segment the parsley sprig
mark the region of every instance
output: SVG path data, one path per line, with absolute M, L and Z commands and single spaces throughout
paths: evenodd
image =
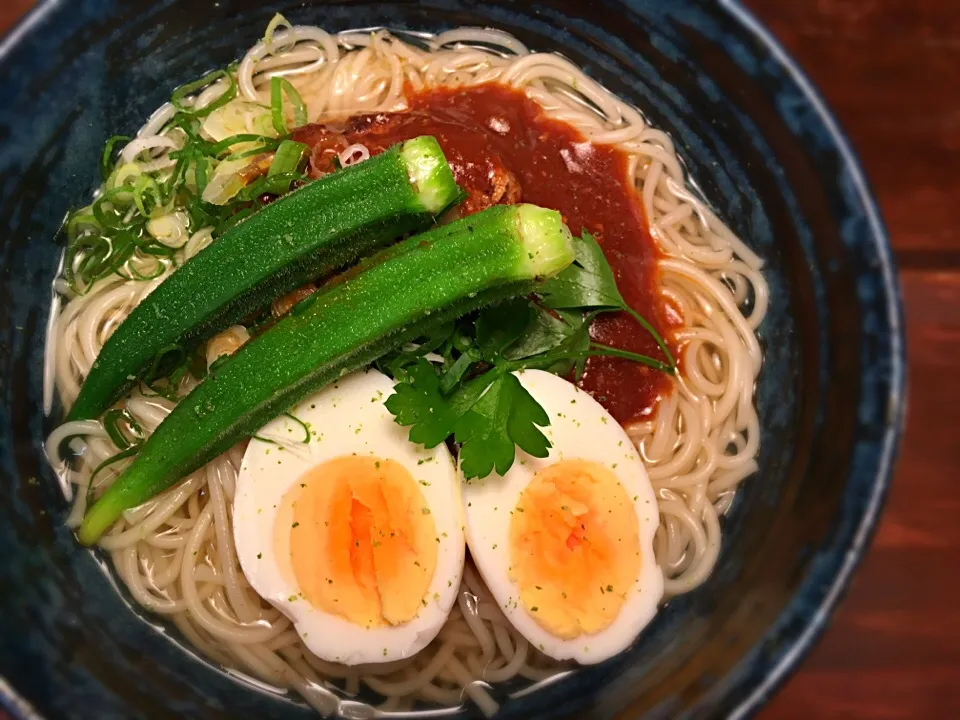
M 400 381 L 385 405 L 399 424 L 410 427 L 409 439 L 430 449 L 451 438 L 459 445 L 459 464 L 466 479 L 484 477 L 495 471 L 504 475 L 514 463 L 516 446 L 533 457 L 546 457 L 551 444 L 540 428 L 550 425 L 549 416 L 512 373 L 526 369 L 541 369 L 561 375 L 581 375 L 587 357 L 599 355 L 626 358 L 672 374 L 676 365 L 665 342 L 650 323 L 628 306 L 616 286 L 614 275 L 595 239 L 586 232 L 576 243 L 576 262 L 557 276 L 543 283 L 532 297 L 515 299 L 485 309 L 454 324 L 439 328 L 431 337 L 379 361 L 378 367 Z M 597 314 L 625 310 L 653 335 L 666 361 L 603 345 L 590 339 L 589 326 Z

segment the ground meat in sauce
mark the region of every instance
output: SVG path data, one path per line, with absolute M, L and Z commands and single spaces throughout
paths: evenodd
M 458 184 L 468 192 L 468 197 L 457 206 L 456 211 L 459 216 L 467 216 L 497 204 L 515 204 L 522 201 L 522 188 L 516 175 L 507 168 L 503 159 L 497 153 L 489 153 L 477 158 L 464 157 L 456 151 L 454 144 L 447 142 L 445 151 Z M 384 113 L 353 117 L 346 125 L 345 132 L 350 141 L 366 144 L 372 153 L 381 151 L 395 142 L 396 135 L 405 135 L 404 128 L 409 127 L 418 115 L 426 115 L 421 119 L 425 123 L 431 122 L 429 116 L 415 110 L 407 113 Z M 437 138 L 444 146 L 443 138 Z
M 586 229 L 597 238 L 613 270 L 621 292 L 628 303 L 666 336 L 680 321 L 658 291 L 657 249 L 650 237 L 637 194 L 627 176 L 627 156 L 615 148 L 590 144 L 572 127 L 546 117 L 539 106 L 515 89 L 492 84 L 460 89 L 437 89 L 409 96 L 410 111 L 401 113 L 381 113 L 353 117 L 338 125 L 311 125 L 296 130 L 292 138 L 311 145 L 311 172 L 327 173 L 335 167 L 332 158 L 349 144 L 361 143 L 374 155 L 401 141 L 421 135 L 434 135 L 442 147 L 459 185 L 470 194 L 455 212 L 465 216 L 495 204 L 529 202 L 558 210 L 574 234 Z M 622 423 L 644 419 L 652 413 L 661 395 L 669 390 L 668 378 L 659 372 L 624 359 L 594 357 L 589 360 L 579 385 L 599 400 Z M 625 313 L 609 313 L 598 318 L 590 329 L 595 341 L 659 358 L 664 358 L 652 337 Z
M 365 144 L 374 155 L 393 144 L 390 140 L 386 144 L 377 142 L 377 138 L 389 138 L 410 120 L 409 113 L 380 113 L 370 115 L 356 116 L 341 124 L 313 124 L 300 128 L 294 132 L 293 139 L 309 145 L 311 149 L 309 166 L 309 175 L 315 179 L 333 171 L 337 168 L 335 160 L 339 153 L 353 143 Z M 479 166 L 466 161 L 449 158 L 456 180 L 468 193 L 468 197 L 461 202 L 447 219 L 466 216 L 480 211 L 497 204 L 514 204 L 522 202 L 522 188 L 516 175 L 507 168 L 498 156 L 487 156 Z
M 292 140 L 306 144 L 310 149 L 310 153 L 308 165 L 308 175 L 315 179 L 337 170 L 337 160 L 339 153 L 348 147 L 349 143 L 343 135 L 343 125 L 310 124 L 296 129 L 291 136 Z

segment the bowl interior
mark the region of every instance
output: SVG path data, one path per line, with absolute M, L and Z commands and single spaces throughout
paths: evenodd
M 818 609 L 831 606 L 869 535 L 882 495 L 902 408 L 899 314 L 886 242 L 854 162 L 806 86 L 734 5 L 693 1 L 508 2 L 257 2 L 253 0 L 129 2 L 87 0 L 64 7 L 43 4 L 0 48 L 0 215 L 4 228 L 0 250 L 0 544 L 7 554 L 0 571 L 0 673 L 46 717 L 134 717 L 311 717 L 310 711 L 289 698 L 270 695 L 208 664 L 180 646 L 178 635 L 133 607 L 109 577 L 102 558 L 79 548 L 63 524 L 65 505 L 43 455 L 41 441 L 52 426 L 42 413 L 42 359 L 52 276 L 61 253 L 53 238 L 66 208 L 84 203 L 96 185 L 101 145 L 113 133 L 133 133 L 176 86 L 233 60 L 260 37 L 273 12 L 330 30 L 376 26 L 434 32 L 464 24 L 505 28 L 536 50 L 562 52 L 672 135 L 693 178 L 720 216 L 766 260 L 772 307 L 760 331 L 766 361 L 756 389 L 762 427 L 758 474 L 745 483 L 726 521 L 719 565 L 705 586 L 670 603 L 630 651 L 505 705 L 504 718 L 725 715 L 751 709 L 775 685 L 825 621 Z

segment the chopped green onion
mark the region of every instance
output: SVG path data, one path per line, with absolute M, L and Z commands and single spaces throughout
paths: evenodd
M 169 128 L 180 128 L 186 135 L 188 140 L 192 142 L 203 141 L 200 135 L 201 123 L 197 118 L 185 112 L 177 112 L 170 121 Z
M 169 246 L 164 243 L 149 236 L 142 234 L 134 239 L 138 249 L 145 254 L 157 257 L 171 258 L 176 254 L 177 247 Z
M 280 141 L 278 139 L 256 134 L 238 134 L 225 139 L 209 146 L 209 150 L 207 154 L 218 158 L 222 153 L 234 145 L 242 143 L 261 142 L 265 148 L 274 149 Z M 265 150 L 258 150 L 259 153 Z
M 134 202 L 141 215 L 146 218 L 153 217 L 158 210 L 163 210 L 163 195 L 160 188 L 154 179 L 146 175 L 140 175 L 135 182 L 133 186 L 133 196 Z
M 283 77 L 273 76 L 270 82 L 272 119 L 274 128 L 278 134 L 283 135 L 288 132 L 283 111 L 283 95 L 285 94 L 293 106 L 294 118 L 294 128 L 306 124 L 307 120 L 306 107 L 300 95 L 290 81 Z
M 308 178 L 301 173 L 280 173 L 270 177 L 262 177 L 253 183 L 242 189 L 235 197 L 242 201 L 250 201 L 255 199 L 264 194 L 281 194 L 288 191 L 292 183 L 296 181 L 304 181 Z
M 307 148 L 306 144 L 290 140 L 283 140 L 278 147 L 277 151 L 268 171 L 268 176 L 273 176 L 279 174 L 293 172 L 297 170 Z
M 104 181 L 106 181 L 111 172 L 113 166 L 113 162 L 112 158 L 114 150 L 117 144 L 123 142 L 128 142 L 133 138 L 123 135 L 114 135 L 107 140 L 101 158 L 101 175 Z
M 105 412 L 103 418 L 103 426 L 109 437 L 118 448 L 122 450 L 141 443 L 145 437 L 144 429 L 127 409 L 112 409 Z M 135 438 L 131 441 L 120 427 L 121 421 L 126 427 L 128 432 Z
M 177 344 L 172 344 L 160 350 L 151 362 L 148 372 L 141 380 L 142 385 L 157 396 L 172 400 L 177 400 L 177 390 L 181 381 L 188 372 L 192 359 L 191 353 L 184 347 Z M 141 391 L 146 397 L 150 396 L 141 386 Z
M 181 189 L 181 193 L 180 206 L 189 214 L 191 227 L 200 228 L 218 224 L 220 220 L 220 216 L 217 208 L 203 201 L 200 195 L 195 193 L 184 185 Z
M 147 275 L 131 265 L 129 268 L 131 274 L 136 280 L 145 281 L 155 279 L 163 274 L 166 268 L 166 267 L 162 261 L 155 261 L 156 265 L 154 270 Z
M 281 48 L 272 48 L 273 36 L 277 29 L 282 25 L 292 29 L 291 23 L 280 13 L 276 13 L 270 21 L 267 26 L 264 37 L 264 44 L 270 53 L 276 53 Z
M 124 203 L 124 198 L 129 196 L 130 192 L 128 188 L 116 188 L 104 191 L 91 207 L 97 222 L 105 229 L 122 229 L 125 213 L 116 205 Z
M 223 159 L 227 160 L 238 160 L 265 154 L 272 152 L 278 147 L 278 141 L 276 142 L 270 143 L 240 152 L 230 154 Z
M 262 194 L 280 195 L 288 191 L 292 183 L 306 178 L 299 173 L 306 146 L 274 137 L 272 127 L 263 127 L 265 134 L 247 131 L 212 142 L 203 130 L 202 119 L 238 96 L 235 64 L 177 88 L 169 100 L 176 111 L 160 132 L 166 133 L 177 127 L 183 134 L 182 146 L 165 154 L 175 165 L 162 173 L 144 172 L 139 163 L 116 163 L 117 149 L 131 137 L 115 135 L 106 142 L 100 161 L 104 182 L 101 193 L 89 206 L 68 215 L 64 224 L 66 247 L 64 279 L 75 294 L 85 293 L 98 281 L 114 273 L 126 279 L 146 280 L 160 276 L 177 258 L 177 247 L 171 247 L 150 235 L 146 223 L 171 211 L 184 212 L 187 227 L 193 231 L 210 226 L 215 237 L 262 207 Z M 242 160 L 275 152 L 267 174 L 246 187 L 239 177 L 240 186 L 231 192 L 219 191 L 216 205 L 208 201 L 208 186 L 217 181 L 216 169 L 222 162 Z M 285 130 L 283 102 L 291 103 L 295 124 L 306 124 L 307 111 L 302 98 L 290 82 L 278 77 L 270 83 L 275 102 L 270 116 L 264 108 L 263 121 L 278 119 Z M 205 108 L 196 108 L 190 98 L 215 83 L 220 83 L 225 89 Z M 278 17 L 273 24 L 273 32 L 285 21 Z
M 168 204 L 173 201 L 181 185 L 185 182 L 186 174 L 190 161 L 189 155 L 176 158 L 177 162 L 171 175 L 163 185 L 164 204 Z
M 196 118 L 205 117 L 237 96 L 237 85 L 232 75 L 225 70 L 215 70 L 195 81 L 178 87 L 171 96 L 171 104 L 181 113 Z M 226 79 L 228 83 L 226 90 L 215 100 L 203 108 L 197 109 L 183 106 L 183 102 L 187 97 L 221 79 Z
M 104 185 L 105 190 L 117 191 L 111 195 L 111 201 L 114 202 L 129 205 L 133 200 L 132 187 L 136 181 L 142 174 L 140 167 L 135 163 L 128 163 L 114 168 Z
M 84 209 L 76 212 L 70 215 L 66 223 L 67 235 L 70 242 L 74 242 L 84 229 L 98 231 L 101 227 L 90 209 Z
M 279 145 L 267 173 L 267 181 L 264 192 L 278 195 L 288 191 L 291 181 L 291 176 L 297 172 L 307 148 L 305 144 L 290 140 L 284 140 Z
M 246 207 L 238 210 L 224 219 L 220 223 L 215 229 L 214 234 L 217 236 L 221 235 L 253 214 L 260 208 L 258 207 Z
M 240 172 L 247 166 L 247 162 L 243 160 L 224 160 L 218 164 L 200 196 L 203 202 L 219 206 L 224 206 L 228 203 L 245 187 L 246 183 Z
M 308 444 L 310 439 L 310 430 L 308 425 L 302 420 L 288 412 L 282 414 L 294 421 L 301 426 L 305 433 L 305 438 L 301 442 L 304 444 Z
M 207 157 L 196 151 L 194 159 L 194 177 L 198 192 L 202 195 L 208 183 L 208 177 L 207 172 L 209 164 Z

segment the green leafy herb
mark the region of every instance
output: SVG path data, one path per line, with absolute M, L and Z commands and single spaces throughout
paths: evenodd
M 410 426 L 409 440 L 431 448 L 452 437 L 460 445 L 459 464 L 466 478 L 483 477 L 494 471 L 503 474 L 513 465 L 516 446 L 536 457 L 546 457 L 551 443 L 540 429 L 550 424 L 548 415 L 511 372 L 524 369 L 538 369 L 579 379 L 589 356 L 620 357 L 667 372 L 674 372 L 673 358 L 659 334 L 624 302 L 610 267 L 594 238 L 585 232 L 583 239 L 575 241 L 577 261 L 560 274 L 540 285 L 536 297 L 515 299 L 487 308 L 382 361 L 377 366 L 400 381 L 385 405 L 400 425 Z M 590 337 L 590 324 L 601 312 L 625 310 L 653 334 L 669 362 L 594 342 Z M 429 352 L 440 356 L 433 363 L 424 358 Z
M 455 440 L 460 443 L 460 467 L 466 478 L 483 477 L 490 474 L 494 468 L 501 475 L 507 473 L 515 460 L 515 445 L 534 457 L 547 457 L 550 446 L 549 441 L 539 428 L 549 425 L 549 419 L 545 411 L 513 375 L 507 372 L 495 372 L 496 377 L 486 391 L 458 421 L 454 427 Z
M 456 329 L 455 323 L 447 322 L 437 326 L 426 336 L 422 338 L 416 343 L 407 346 L 398 351 L 379 358 L 374 364 L 377 369 L 395 378 L 404 378 L 408 368 L 430 353 L 441 352 L 447 357 L 447 348 L 451 342 Z
M 519 298 L 487 308 L 480 313 L 475 322 L 476 343 L 483 358 L 489 362 L 495 362 L 500 359 L 506 349 L 521 338 L 525 333 L 533 320 L 534 310 L 527 299 Z
M 470 347 L 457 357 L 444 371 L 440 379 L 440 390 L 445 393 L 449 392 L 461 382 L 473 366 L 483 358 L 481 351 L 476 347 Z
M 651 324 L 627 304 L 618 289 L 612 270 L 595 238 L 589 232 L 583 232 L 582 237 L 575 240 L 576 261 L 560 274 L 542 284 L 539 292 L 546 306 L 558 310 L 621 310 L 632 316 L 654 339 L 667 359 L 667 363 L 646 363 L 671 374 L 675 372 L 675 362 L 665 341 Z
M 537 457 L 545 457 L 551 444 L 538 428 L 549 424 L 549 420 L 542 408 L 511 373 L 509 365 L 502 365 L 463 384 L 452 394 L 446 395 L 442 392 L 438 370 L 430 361 L 422 359 L 405 371 L 404 379 L 385 403 L 399 424 L 411 426 L 409 439 L 428 448 L 435 447 L 452 435 L 462 445 L 460 454 L 461 468 L 467 478 L 487 476 L 494 468 L 501 474 L 509 470 L 514 460 L 516 446 Z
M 385 406 L 395 417 L 397 423 L 410 427 L 409 437 L 412 442 L 423 445 L 427 448 L 436 447 L 452 434 L 458 415 L 454 409 L 451 400 L 445 396 L 440 387 L 440 379 L 433 365 L 428 361 L 422 358 L 406 368 L 402 376 L 403 382 L 396 385 L 394 393 L 387 399 Z
M 622 308 L 625 304 L 620 294 L 612 271 L 599 245 L 590 233 L 584 232 L 581 238 L 574 238 L 575 262 L 561 273 L 543 283 L 538 292 L 548 307 L 559 309 Z
M 560 310 L 553 310 L 538 306 L 534 310 L 534 318 L 520 338 L 503 352 L 504 358 L 510 361 L 520 361 L 536 357 L 563 348 L 566 353 L 573 351 L 586 355 L 590 345 L 588 330 L 592 315 L 586 316 L 582 313 Z M 569 366 L 565 371 L 561 369 L 551 370 L 560 375 L 570 371 Z M 543 369 L 551 369 L 543 366 L 542 357 L 537 366 Z

